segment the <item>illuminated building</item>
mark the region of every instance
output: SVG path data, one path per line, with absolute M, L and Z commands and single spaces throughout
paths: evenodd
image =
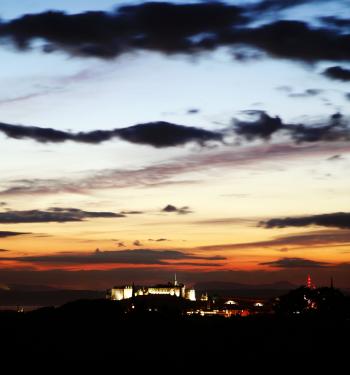
M 185 285 L 177 282 L 176 278 L 175 276 L 175 281 L 164 284 L 160 284 L 152 286 L 134 286 L 136 285 L 117 286 L 107 290 L 107 299 L 116 300 L 122 300 L 127 299 L 138 296 L 157 295 L 167 295 L 179 297 L 187 299 L 192 301 L 196 301 L 195 289 L 186 289 Z
M 121 300 L 131 298 L 133 295 L 133 286 L 125 286 L 121 287 L 115 287 L 111 289 L 107 290 L 107 298 L 113 300 Z
M 195 290 L 196 289 L 191 288 L 193 289 L 187 289 L 185 292 L 185 298 L 192 301 L 196 301 Z
M 264 304 L 260 302 L 258 302 L 254 303 L 254 306 L 257 307 L 263 307 L 264 305 Z

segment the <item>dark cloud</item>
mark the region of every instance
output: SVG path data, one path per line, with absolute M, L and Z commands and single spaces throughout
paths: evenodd
M 120 214 L 125 215 L 136 215 L 145 213 L 142 211 L 138 211 L 130 210 L 128 211 L 121 211 Z
M 322 120 L 321 124 L 285 124 L 279 116 L 274 117 L 261 110 L 249 110 L 242 113 L 250 116 L 252 120 L 246 121 L 233 119 L 233 126 L 219 131 L 211 131 L 195 127 L 179 125 L 163 122 L 155 122 L 137 125 L 125 128 L 110 130 L 99 130 L 88 132 L 72 133 L 53 129 L 0 123 L 0 131 L 13 139 L 30 139 L 42 143 L 52 142 L 59 143 L 70 141 L 92 144 L 96 144 L 116 138 L 137 144 L 147 145 L 159 148 L 181 146 L 193 142 L 203 146 L 210 142 L 217 142 L 224 143 L 225 136 L 237 136 L 249 140 L 261 139 L 268 140 L 275 134 L 280 133 L 286 134 L 295 142 L 340 141 L 348 141 L 350 137 L 350 131 L 348 121 L 339 113 L 335 113 L 328 119 Z M 322 91 L 314 89 L 309 89 L 301 94 L 289 94 L 295 97 L 316 95 Z
M 143 246 L 141 242 L 139 240 L 135 240 L 133 243 L 133 245 L 138 247 Z
M 345 98 L 348 100 L 350 100 L 350 93 L 345 93 Z
M 121 214 L 110 212 L 100 212 L 84 211 L 79 209 L 71 208 L 51 208 L 47 210 L 39 210 L 17 211 L 10 211 L 0 212 L 0 223 L 7 224 L 30 223 L 59 222 L 61 223 L 68 222 L 82 221 L 86 219 L 95 218 L 118 218 L 126 216 Z
M 0 131 L 10 138 L 19 139 L 31 139 L 40 142 L 44 143 L 49 142 L 53 142 L 57 143 L 64 142 L 68 140 L 73 140 L 75 136 L 69 133 L 49 128 L 43 128 L 31 126 L 14 125 L 2 123 L 0 123 Z
M 148 241 L 159 242 L 171 241 L 169 239 L 163 238 L 159 238 L 157 239 L 148 239 Z
M 265 57 L 264 53 L 260 51 L 256 51 L 255 49 L 247 48 L 248 47 L 241 48 L 237 47 L 232 53 L 233 60 L 243 63 L 251 61 L 256 61 Z
M 129 6 L 123 6 L 112 12 L 88 12 L 77 14 L 66 14 L 62 12 L 52 11 L 35 14 L 28 14 L 12 20 L 0 22 L 0 37 L 3 44 L 13 46 L 19 50 L 26 51 L 38 40 L 44 45 L 43 51 L 49 53 L 57 50 L 62 51 L 72 56 L 111 59 L 131 51 L 140 50 L 156 51 L 167 55 L 178 53 L 190 55 L 216 49 L 223 46 L 236 47 L 240 50 L 244 47 L 259 49 L 273 57 L 310 62 L 325 61 L 348 61 L 350 57 L 348 46 L 350 37 L 332 26 L 314 27 L 305 22 L 285 20 L 264 24 L 257 27 L 249 27 L 256 20 L 261 21 L 261 12 L 274 12 L 305 3 L 308 1 L 296 0 L 269 0 L 240 7 L 220 2 L 207 2 L 183 4 L 160 2 L 143 3 Z
M 177 212 L 177 208 L 175 206 L 168 204 L 170 205 L 168 205 L 161 210 L 164 212 Z
M 350 130 L 347 121 L 345 121 L 342 115 L 338 113 L 334 114 L 320 125 L 290 124 L 284 123 L 279 116 L 273 117 L 263 111 L 245 111 L 245 113 L 252 116 L 256 120 L 248 121 L 244 121 L 236 119 L 233 120 L 233 124 L 234 132 L 239 136 L 249 141 L 257 139 L 268 140 L 275 134 L 279 133 L 290 137 L 293 141 L 298 143 L 303 142 L 311 142 L 326 141 L 330 142 L 335 141 L 348 141 L 350 138 Z
M 235 119 L 234 122 L 234 129 L 236 134 L 243 137 L 248 140 L 261 139 L 268 139 L 275 133 L 283 129 L 285 126 L 282 121 L 279 117 L 271 117 L 263 111 L 250 111 L 247 113 L 256 117 L 256 121 L 242 121 Z
M 290 8 L 306 4 L 309 4 L 313 2 L 326 2 L 331 0 L 275 0 L 265 0 L 261 1 L 258 1 L 246 7 L 252 11 L 259 13 L 266 12 L 272 12 L 281 11 Z
M 7 203 L 5 202 L 0 202 L 0 207 L 3 207 L 7 205 Z
M 336 154 L 338 155 L 334 155 L 326 159 L 329 161 L 334 161 L 343 160 L 343 159 L 342 155 Z
M 151 2 L 137 5 L 123 6 L 113 12 L 88 12 L 69 15 L 62 12 L 52 11 L 39 14 L 29 14 L 8 22 L 2 22 L 0 26 L 0 35 L 3 39 L 3 43 L 12 42 L 19 50 L 27 50 L 35 39 L 40 39 L 46 42 L 44 52 L 51 52 L 57 50 L 63 50 L 73 56 L 97 57 L 106 59 L 113 58 L 134 49 L 142 49 L 158 51 L 168 54 L 175 53 L 193 53 L 198 51 L 211 49 L 211 39 L 203 37 L 196 41 L 191 39 L 202 34 L 206 34 L 215 36 L 225 32 L 229 32 L 232 27 L 245 21 L 240 8 L 222 3 L 211 2 L 196 4 L 180 4 Z
M 316 28 L 302 21 L 286 20 L 282 20 L 263 25 L 253 28 L 242 28 L 232 33 L 228 38 L 230 44 L 240 43 L 263 50 L 272 57 L 312 63 L 319 61 L 348 61 L 350 58 L 350 52 L 347 47 L 350 39 L 350 34 L 343 34 L 331 28 Z
M 225 260 L 225 257 L 217 256 L 201 256 L 174 250 L 161 250 L 139 249 L 133 250 L 105 251 L 98 250 L 92 253 L 77 253 L 71 252 L 54 254 L 50 255 L 36 256 L 8 257 L 0 258 L 0 261 L 9 260 L 20 262 L 59 265 L 73 264 L 77 265 L 112 264 L 131 264 L 160 265 L 173 264 L 168 261 L 177 261 L 196 260 L 207 261 L 209 266 L 211 265 L 210 261 L 218 261 Z
M 325 267 L 329 266 L 329 263 L 315 261 L 303 258 L 282 258 L 277 260 L 269 262 L 263 262 L 258 264 L 262 265 L 266 265 L 270 267 L 285 268 L 314 268 Z
M 190 108 L 187 112 L 187 114 L 197 114 L 201 111 L 199 109 L 193 108 L 191 110 Z
M 158 148 L 182 145 L 191 142 L 195 142 L 202 145 L 209 141 L 217 141 L 221 142 L 223 138 L 223 134 L 198 128 L 172 124 L 165 122 L 156 122 L 152 123 L 137 125 L 127 128 L 116 130 L 121 139 L 134 143 L 150 145 Z
M 274 228 L 295 227 L 316 226 L 333 227 L 341 229 L 350 229 L 350 213 L 340 212 L 325 214 L 306 216 L 298 217 L 276 218 L 265 221 L 260 223 L 260 224 L 266 228 Z
M 340 66 L 334 66 L 326 69 L 322 74 L 328 77 L 329 78 L 346 82 L 346 81 L 350 81 L 350 69 L 344 68 Z
M 4 249 L 0 249 L 0 252 L 8 252 L 10 250 Z
M 170 204 L 169 204 L 163 208 L 162 211 L 163 212 L 172 213 L 183 214 L 181 215 L 192 213 L 192 212 L 188 206 L 179 207 L 179 208 Z
M 0 231 L 0 238 L 12 237 L 14 236 L 27 235 L 32 233 L 22 232 L 5 231 Z
M 319 18 L 321 22 L 326 24 L 332 26 L 340 28 L 349 28 L 350 26 L 350 19 L 340 18 L 332 16 L 324 16 L 326 17 L 321 17 Z
M 42 143 L 60 143 L 68 141 L 72 141 L 82 143 L 97 144 L 117 138 L 132 143 L 147 145 L 158 148 L 178 146 L 193 142 L 203 145 L 207 142 L 211 141 L 222 142 L 224 134 L 199 128 L 180 125 L 159 121 L 143 124 L 139 124 L 131 127 L 109 130 L 97 130 L 89 132 L 85 132 L 73 133 L 54 129 L 31 126 L 16 125 L 0 123 L 0 131 L 10 138 L 17 139 L 30 139 Z
M 348 124 L 343 121 L 343 116 L 338 113 L 332 115 L 326 123 L 319 126 L 307 126 L 303 124 L 297 125 L 290 125 L 286 127 L 288 131 L 296 142 L 312 142 L 325 141 L 329 142 L 336 141 L 348 141 L 350 138 L 350 133 L 349 129 Z

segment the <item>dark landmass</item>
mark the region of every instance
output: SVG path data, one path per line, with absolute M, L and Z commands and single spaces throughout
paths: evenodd
M 169 369 L 182 371 L 193 369 L 192 374 L 204 370 L 216 371 L 223 368 L 231 371 L 233 365 L 262 366 L 262 360 L 267 361 L 273 369 L 279 359 L 284 359 L 290 368 L 303 358 L 308 358 L 314 370 L 317 364 L 333 361 L 337 363 L 343 358 L 347 358 L 350 329 L 350 298 L 343 295 L 339 290 L 330 288 L 309 289 L 302 286 L 273 301 L 273 312 L 253 313 L 247 317 L 237 316 L 233 317 L 189 315 L 185 311 L 198 309 L 208 302 L 194 302 L 171 296 L 141 296 L 121 301 L 113 301 L 102 299 L 74 301 L 58 307 L 47 307 L 24 313 L 9 311 L 0 311 L 1 341 L 1 351 L 3 358 L 20 358 L 26 365 L 28 360 L 35 363 L 50 362 L 50 366 L 70 362 L 81 367 L 97 364 L 113 369 L 117 374 L 126 365 L 131 369 L 153 370 L 162 369 L 167 373 Z

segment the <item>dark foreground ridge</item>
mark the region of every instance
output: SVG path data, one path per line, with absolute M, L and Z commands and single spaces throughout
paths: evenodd
M 188 314 L 187 311 L 196 311 L 199 307 L 198 303 L 170 296 L 143 296 L 121 301 L 112 301 L 103 299 L 74 301 L 59 307 L 47 307 L 24 313 L 5 311 L 0 312 L 2 354 L 6 357 L 11 356 L 52 361 L 59 359 L 63 361 L 73 361 L 77 364 L 102 363 L 114 366 L 137 359 L 138 364 L 156 365 L 165 364 L 184 368 L 188 366 L 200 368 L 206 364 L 217 365 L 240 360 L 243 356 L 251 359 L 265 357 L 273 358 L 323 355 L 329 358 L 341 358 L 348 349 L 347 343 L 350 332 L 350 300 L 337 289 L 329 288 L 311 289 L 302 287 L 271 301 L 272 310 L 246 316 L 233 315 L 229 318 L 219 315 Z

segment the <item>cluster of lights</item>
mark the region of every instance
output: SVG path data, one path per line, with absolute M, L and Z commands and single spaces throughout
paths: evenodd
M 238 303 L 232 300 L 229 300 L 224 303 L 227 305 L 235 305 Z
M 233 315 L 245 316 L 250 315 L 250 311 L 242 309 L 233 311 L 228 309 L 222 310 L 214 309 L 216 310 L 206 310 L 198 309 L 196 310 L 190 310 L 185 313 L 188 315 L 192 315 L 209 316 L 218 315 L 223 316 L 227 318 L 232 316 Z

